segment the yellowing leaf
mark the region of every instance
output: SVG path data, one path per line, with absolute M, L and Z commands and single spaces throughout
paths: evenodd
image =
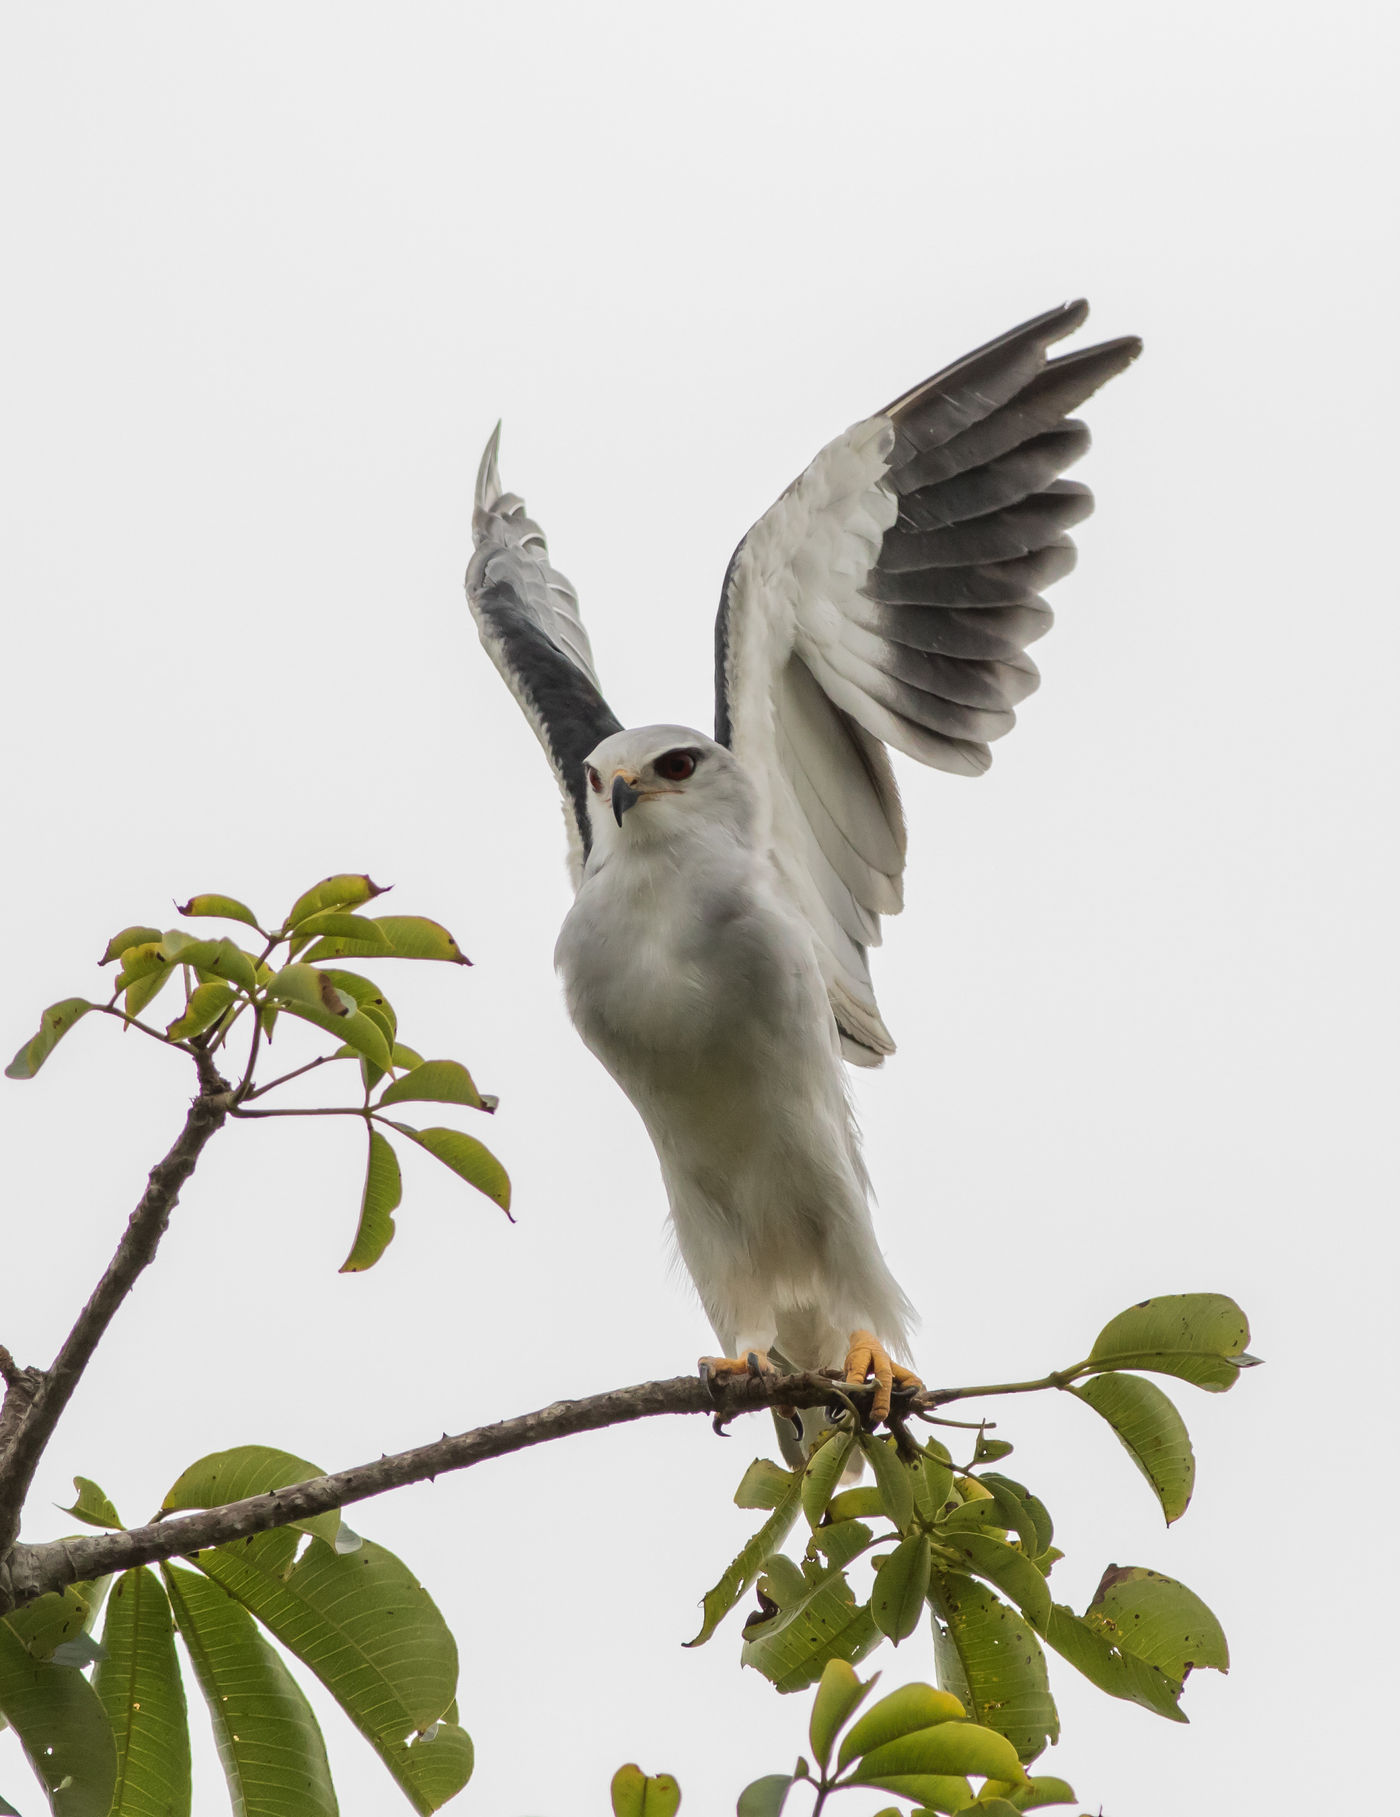
M 411 916 L 385 916 L 373 918 L 372 924 L 388 942 L 394 957 L 464 964 L 469 963 L 452 935 L 441 924 L 423 917 Z M 369 945 L 365 940 L 334 934 L 319 940 L 306 956 L 312 961 L 348 957 L 366 957 L 383 951 L 382 947 Z
M 377 1261 L 395 1234 L 393 1212 L 401 1202 L 402 1192 L 400 1168 L 391 1143 L 372 1128 L 369 1132 L 369 1153 L 358 1227 L 352 1248 L 340 1271 L 344 1273 L 365 1271 Z
M 73 998 L 55 1003 L 43 1012 L 38 1033 L 18 1051 L 5 1070 L 5 1076 L 16 1080 L 34 1077 L 61 1038 L 94 1006 L 85 999 Z
M 375 884 L 365 874 L 338 874 L 322 880 L 296 900 L 283 926 L 289 930 L 316 914 L 328 910 L 355 907 L 384 893 L 386 888 Z
M 480 1109 L 485 1106 L 466 1068 L 451 1059 L 423 1062 L 390 1085 L 379 1099 L 380 1106 L 407 1101 L 427 1101 L 457 1103 Z
M 390 1119 L 384 1119 L 388 1124 L 421 1146 L 498 1205 L 510 1216 L 510 1183 L 505 1171 L 496 1157 L 477 1140 L 459 1131 L 444 1127 L 415 1129 Z
M 212 917 L 236 920 L 260 931 L 259 924 L 251 909 L 236 899 L 218 894 L 204 894 L 191 897 L 185 905 L 177 905 L 177 912 L 187 918 Z
M 236 993 L 230 984 L 216 981 L 195 986 L 185 1011 L 167 1026 L 166 1035 L 175 1040 L 187 1039 L 202 1033 L 218 1021 L 233 1001 Z

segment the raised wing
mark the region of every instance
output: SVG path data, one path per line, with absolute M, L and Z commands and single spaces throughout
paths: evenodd
M 880 942 L 880 916 L 901 909 L 906 831 L 886 745 L 936 768 L 973 776 L 990 765 L 989 742 L 1011 730 L 1015 706 L 1038 686 L 1038 670 L 1024 651 L 1053 621 L 1040 592 L 1074 566 L 1075 548 L 1065 532 L 1093 508 L 1088 488 L 1057 477 L 1090 445 L 1088 429 L 1068 414 L 1140 353 L 1141 342 L 1130 337 L 1047 360 L 1048 347 L 1084 322 L 1087 303 L 1055 309 L 975 351 L 831 442 L 748 533 L 730 561 L 716 627 L 717 739 L 735 749 L 764 794 L 772 848 L 785 883 L 816 934 L 844 1050 L 856 1064 L 876 1065 L 895 1047 L 874 1000 L 867 950 Z
M 497 464 L 499 424 L 486 447 L 478 474 L 473 519 L 475 550 L 466 574 L 467 597 L 484 647 L 522 708 L 548 758 L 564 797 L 572 879 L 577 889 L 590 844 L 583 759 L 604 738 L 621 729 L 599 689 L 575 591 L 567 579 L 550 565 L 545 536 L 525 510 L 523 500 L 502 490 Z

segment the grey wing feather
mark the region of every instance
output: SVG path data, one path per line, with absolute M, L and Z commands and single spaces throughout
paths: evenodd
M 1047 348 L 1082 324 L 1088 306 L 1079 301 L 1048 312 L 978 349 L 831 443 L 746 535 L 729 564 L 716 629 L 717 739 L 733 746 L 765 792 L 771 845 L 779 871 L 816 935 L 845 1052 L 859 1064 L 877 1064 L 894 1047 L 872 994 L 867 948 L 879 942 L 879 917 L 900 908 L 905 829 L 886 746 L 951 773 L 978 775 L 991 763 L 990 743 L 1015 725 L 1015 708 L 1039 683 L 1026 647 L 1050 628 L 1053 616 L 1040 593 L 1072 569 L 1076 553 L 1067 532 L 1093 509 L 1088 489 L 1058 476 L 1089 447 L 1089 431 L 1069 414 L 1140 353 L 1140 341 L 1128 337 L 1050 360 Z
M 500 425 L 487 444 L 478 473 L 473 520 L 475 551 L 466 574 L 466 595 L 483 645 L 524 712 L 548 758 L 564 796 L 572 876 L 577 888 L 590 844 L 583 760 L 596 744 L 621 727 L 600 692 L 574 588 L 549 562 L 546 539 L 519 497 L 502 490 L 497 461 Z

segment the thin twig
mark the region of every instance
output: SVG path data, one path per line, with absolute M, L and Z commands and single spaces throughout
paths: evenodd
M 248 1109 L 241 1105 L 234 1105 L 228 1113 L 235 1118 L 244 1119 L 286 1117 L 329 1116 L 352 1116 L 364 1118 L 369 1114 L 364 1107 L 329 1107 L 262 1109 Z
M 240 1101 L 243 1106 L 247 1104 L 295 1078 L 345 1056 L 323 1055 L 277 1078 L 256 1087 L 247 1092 Z

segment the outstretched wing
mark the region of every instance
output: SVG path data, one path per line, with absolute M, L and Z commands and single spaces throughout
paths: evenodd
M 830 443 L 747 534 L 729 564 L 716 628 L 717 740 L 731 746 L 760 786 L 778 869 L 817 937 L 847 1058 L 876 1065 L 894 1048 L 873 996 L 867 950 L 880 942 L 880 916 L 901 909 L 906 832 L 886 745 L 938 769 L 975 776 L 990 764 L 989 742 L 1011 730 L 1015 706 L 1038 686 L 1038 671 L 1024 650 L 1052 624 L 1041 591 L 1072 568 L 1076 551 L 1066 532 L 1093 508 L 1088 488 L 1058 477 L 1089 445 L 1088 429 L 1068 414 L 1140 353 L 1141 342 L 1128 337 L 1047 361 L 1047 348 L 1084 322 L 1088 305 L 1079 301 L 1049 312 L 970 354 Z
M 577 889 L 590 844 L 583 759 L 604 738 L 621 729 L 599 689 L 575 591 L 567 579 L 550 565 L 545 536 L 525 510 L 523 500 L 502 490 L 497 463 L 499 424 L 486 447 L 478 474 L 473 519 L 475 550 L 466 574 L 466 594 L 483 644 L 524 712 L 548 758 L 564 797 L 572 879 Z

